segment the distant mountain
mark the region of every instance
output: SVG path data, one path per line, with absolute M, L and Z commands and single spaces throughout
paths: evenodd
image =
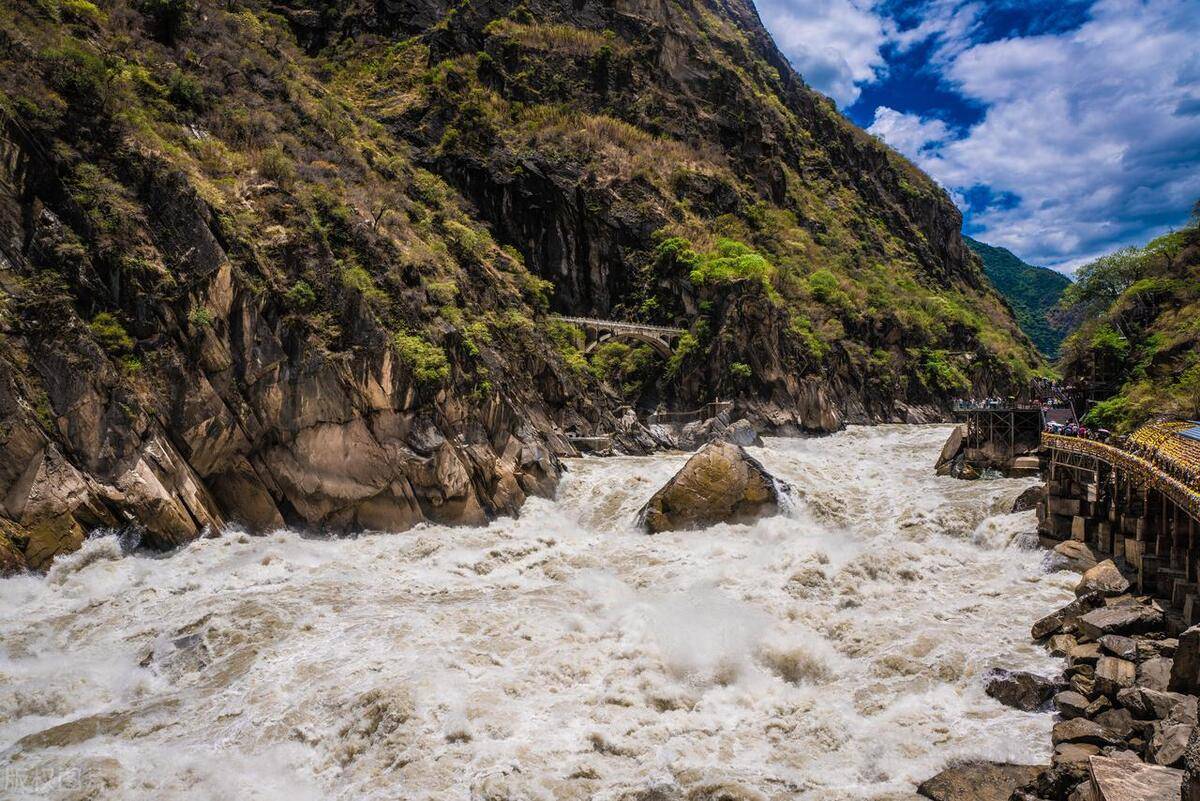
M 986 275 L 1001 294 L 1008 300 L 1014 311 L 1020 328 L 1026 333 L 1042 353 L 1051 359 L 1057 358 L 1062 343 L 1072 326 L 1061 314 L 1055 315 L 1062 294 L 1071 283 L 1069 279 L 1056 271 L 1027 264 L 1005 248 L 991 246 L 964 236 L 965 243 L 982 259 Z

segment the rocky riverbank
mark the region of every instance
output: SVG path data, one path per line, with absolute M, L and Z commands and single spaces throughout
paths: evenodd
M 1200 797 L 1200 739 L 1197 735 L 1197 694 L 1200 690 L 1200 626 L 1190 628 L 1177 637 L 1170 636 L 1166 613 L 1155 598 L 1130 593 L 1131 583 L 1111 560 L 1098 561 L 1086 544 L 1067 540 L 1054 548 L 1049 563 L 1057 569 L 1071 569 L 1081 573 L 1075 600 L 1033 623 L 1030 636 L 1064 661 L 1064 669 L 1058 677 L 997 670 L 988 682 L 987 693 L 1006 705 L 1028 711 L 1051 710 L 1059 717 L 1052 730 L 1053 753 L 1049 764 L 1038 768 L 981 762 L 954 766 L 921 785 L 920 794 L 938 801 L 981 801 L 988 798 L 1021 801 L 1194 801 Z

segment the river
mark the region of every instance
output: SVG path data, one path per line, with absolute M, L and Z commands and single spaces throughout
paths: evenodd
M 914 785 L 957 757 L 978 756 L 1032 763 L 1048 758 L 1051 716 L 1007 709 L 984 695 L 984 674 L 994 665 L 1051 673 L 1061 666 L 1028 640 L 1030 622 L 1072 598 L 1073 576 L 1043 572 L 1032 513 L 1004 514 L 1030 479 L 963 482 L 931 474 L 946 427 L 879 426 L 813 439 L 773 439 L 752 453 L 796 490 L 793 510 L 755 524 L 647 536 L 633 528 L 638 507 L 684 463 L 687 455 L 572 460 L 556 501 L 530 500 L 519 517 L 476 529 L 426 526 L 405 532 L 324 541 L 284 530 L 262 538 L 231 532 L 166 556 L 123 552 L 115 537 L 95 538 L 44 576 L 0 580 L 0 797 L 65 799 L 488 799 L 637 799 L 912 799 Z

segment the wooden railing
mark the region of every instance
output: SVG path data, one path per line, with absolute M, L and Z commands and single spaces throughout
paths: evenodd
M 1181 479 L 1150 458 L 1104 443 L 1083 438 L 1056 434 L 1042 433 L 1042 449 L 1056 449 L 1068 453 L 1085 455 L 1097 459 L 1134 476 L 1142 483 L 1164 493 L 1175 503 L 1200 521 L 1200 486 L 1197 482 Z
M 648 415 L 647 424 L 663 424 L 682 425 L 715 417 L 724 412 L 731 411 L 734 403 L 717 401 L 709 403 L 695 410 L 676 412 L 661 412 Z

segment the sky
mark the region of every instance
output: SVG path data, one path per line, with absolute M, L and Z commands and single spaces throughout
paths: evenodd
M 761 16 L 785 54 L 809 84 L 832 98 L 848 118 L 908 156 L 946 189 L 964 214 L 964 232 L 982 241 L 1007 248 L 1026 261 L 1070 273 L 1092 259 L 1128 245 L 1139 245 L 1186 222 L 1200 194 L 1200 0 L 755 0 Z

